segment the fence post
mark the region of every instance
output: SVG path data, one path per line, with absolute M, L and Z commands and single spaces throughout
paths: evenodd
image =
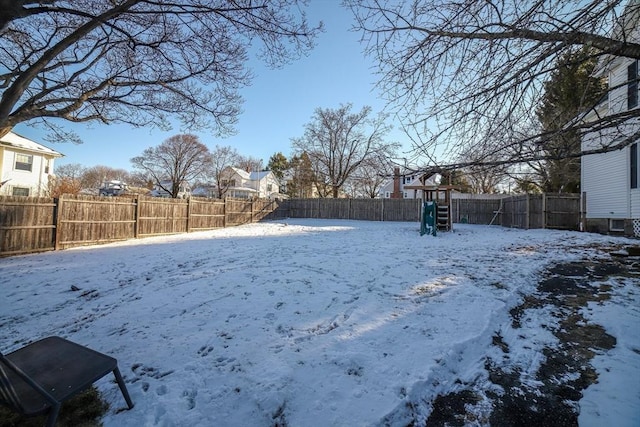
M 547 195 L 546 193 L 542 193 L 542 229 L 546 229 L 547 219 Z
M 225 198 L 223 200 L 223 228 L 226 228 L 227 224 L 227 198 L 225 195 Z
M 581 194 L 580 201 L 580 231 L 586 231 L 586 212 L 587 194 L 584 190 Z
M 251 221 L 252 225 L 255 221 L 256 223 L 256 217 L 255 219 L 256 212 L 254 208 L 253 210 L 254 204 L 255 206 L 256 201 L 252 199 L 251 202 Z
M 187 210 L 186 229 L 187 233 L 191 232 L 191 205 L 192 207 L 191 201 L 191 197 L 187 198 Z
M 61 194 L 57 200 L 56 212 L 55 217 L 55 236 L 54 249 L 59 250 L 61 245 L 60 244 L 62 238 L 61 234 L 62 214 L 63 198 L 64 194 Z
M 140 195 L 136 194 L 135 199 L 134 197 L 135 202 L 134 217 L 135 222 L 134 223 L 134 238 L 138 238 L 140 231 Z

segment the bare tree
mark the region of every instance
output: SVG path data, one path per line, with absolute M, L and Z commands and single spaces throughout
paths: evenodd
M 347 103 L 334 110 L 317 108 L 311 122 L 306 125 L 304 137 L 292 139 L 294 150 L 299 154 L 306 153 L 310 159 L 314 174 L 316 187 L 321 197 L 332 197 L 337 198 L 340 190 L 347 180 L 362 164 L 365 160 L 383 153 L 393 151 L 398 144 L 384 142 L 384 137 L 391 128 L 385 123 L 386 115 L 380 114 L 374 118 L 370 117 L 372 107 L 364 106 L 360 112 L 351 113 L 352 105 Z
M 62 194 L 77 194 L 83 189 L 82 178 L 86 170 L 85 167 L 78 163 L 72 163 L 70 164 L 62 165 L 55 168 L 55 176 L 49 178 L 47 186 L 47 193 L 49 197 L 58 197 Z
M 459 163 L 469 164 L 461 170 L 464 175 L 469 186 L 468 190 L 473 193 L 488 194 L 499 192 L 499 185 L 508 179 L 510 170 L 512 166 L 508 164 L 494 164 L 500 158 L 500 154 L 492 151 L 486 151 L 491 147 L 487 145 L 478 145 L 474 147 L 468 147 L 464 153 L 459 156 Z
M 251 74 L 245 67 L 251 47 L 259 44 L 262 48 L 258 54 L 270 66 L 277 67 L 309 51 L 321 26 L 309 27 L 302 7 L 307 0 L 282 0 L 271 2 L 256 2 L 249 0 L 187 0 L 176 2 L 149 0 L 116 0 L 112 1 L 70 0 L 0 0 L 0 136 L 5 135 L 16 123 L 39 122 L 51 128 L 55 135 L 69 137 L 52 119 L 63 119 L 73 122 L 119 122 L 139 126 L 168 127 L 168 115 L 176 116 L 190 129 L 210 128 L 222 134 L 232 132 L 241 100 L 239 89 L 250 83 Z
M 619 56 L 640 59 L 640 45 L 630 34 L 637 29 L 640 15 L 640 3 L 629 0 L 623 20 L 620 15 L 626 0 L 590 0 L 582 2 L 568 2 L 560 0 L 525 2 L 518 0 L 495 1 L 446 0 L 381 1 L 377 0 L 344 0 L 345 5 L 354 12 L 357 27 L 362 33 L 367 53 L 379 62 L 379 87 L 413 134 L 421 136 L 414 139 L 416 154 L 433 159 L 444 153 L 454 158 L 470 146 L 482 143 L 492 145 L 497 154 L 494 163 L 511 163 L 546 159 L 553 156 L 541 149 L 545 142 L 563 132 L 576 132 L 581 136 L 605 131 L 615 143 L 594 148 L 584 153 L 567 151 L 563 157 L 620 149 L 640 137 L 639 129 L 631 131 L 628 125 L 640 117 L 640 109 L 634 109 L 587 122 L 576 120 L 559 130 L 547 132 L 534 128 L 536 108 L 542 98 L 543 84 L 558 67 L 559 58 L 588 45 L 600 68 Z M 586 97 L 578 110 L 586 112 L 595 108 L 594 102 Z
M 289 169 L 283 174 L 283 178 L 286 189 L 286 193 L 289 197 L 296 198 L 309 198 L 314 197 L 314 182 L 315 182 L 313 169 L 310 158 L 306 152 L 304 152 L 299 155 L 293 155 L 289 163 Z
M 214 181 L 218 199 L 224 198 L 225 195 L 231 184 L 225 172 L 226 169 L 238 163 L 240 156 L 236 150 L 229 146 L 217 146 L 217 144 L 212 153 L 212 162 L 210 167 L 207 172 L 207 180 L 210 182 Z
M 375 198 L 379 196 L 379 191 L 392 174 L 394 164 L 391 159 L 395 156 L 395 151 L 387 153 L 381 152 L 364 160 L 358 169 L 354 173 L 352 177 L 348 180 L 348 184 L 352 191 L 351 193 L 352 197 Z
M 262 159 L 258 159 L 251 156 L 244 156 L 240 155 L 237 160 L 234 166 L 247 172 L 261 171 L 263 168 L 263 164 Z
M 82 181 L 83 188 L 99 188 L 105 181 L 118 180 L 126 182 L 130 182 L 130 174 L 127 170 L 101 165 L 97 165 L 84 170 L 81 181 Z
M 62 178 L 66 178 L 80 181 L 85 172 L 87 168 L 82 165 L 78 163 L 69 163 L 71 164 L 60 165 L 55 168 L 55 176 Z
M 133 166 L 150 177 L 155 184 L 170 194 L 172 198 L 177 198 L 182 183 L 187 183 L 201 177 L 211 166 L 212 159 L 208 148 L 200 142 L 197 136 L 190 134 L 180 134 L 169 138 L 157 147 L 147 148 L 141 155 L 131 159 Z

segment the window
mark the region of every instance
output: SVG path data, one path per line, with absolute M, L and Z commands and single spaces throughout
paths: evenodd
M 624 231 L 624 223 L 625 223 L 624 219 L 610 219 L 610 222 L 609 227 L 610 231 Z
M 638 154 L 638 145 L 639 144 L 635 143 L 630 146 L 630 188 L 634 189 L 638 188 L 638 159 L 639 161 Z
M 638 106 L 638 62 L 637 60 L 628 65 L 627 101 L 629 110 Z
M 44 171 L 45 174 L 49 174 L 50 168 L 50 161 L 48 160 L 46 160 L 46 163 Z
M 29 188 L 17 187 L 13 187 L 12 190 L 12 195 L 15 196 L 24 196 L 28 197 L 30 192 L 30 190 Z
M 21 154 L 17 153 L 15 159 L 16 159 L 15 164 L 15 169 L 18 170 L 28 171 L 30 172 L 32 171 L 33 157 L 32 155 Z
M 271 192 L 273 187 L 272 184 L 268 184 L 267 187 L 267 191 Z

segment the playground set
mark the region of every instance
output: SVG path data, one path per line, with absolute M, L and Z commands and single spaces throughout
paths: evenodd
M 438 230 L 443 231 L 449 231 L 452 229 L 451 206 L 451 192 L 454 187 L 450 185 L 411 185 L 404 188 L 421 191 L 423 203 L 420 218 L 420 235 L 429 234 L 436 236 Z

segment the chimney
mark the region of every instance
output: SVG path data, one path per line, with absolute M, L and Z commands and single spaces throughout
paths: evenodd
M 400 190 L 400 171 L 399 167 L 395 167 L 397 168 L 394 168 L 394 184 L 393 193 L 391 194 L 391 198 L 402 198 L 402 194 Z

